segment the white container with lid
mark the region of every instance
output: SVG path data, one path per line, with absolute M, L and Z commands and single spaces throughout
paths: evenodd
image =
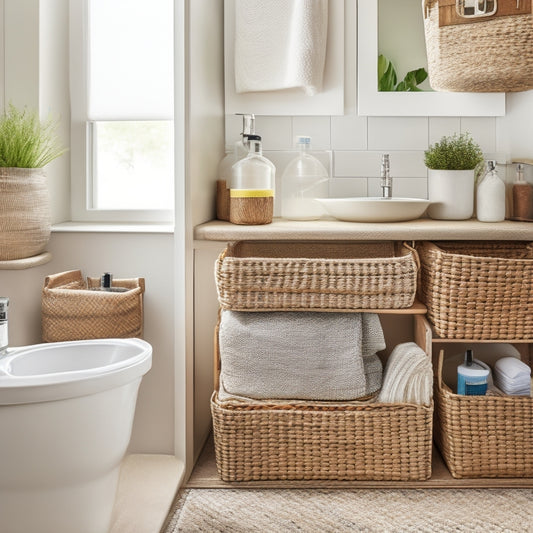
M 289 163 L 282 176 L 281 183 L 281 216 L 288 219 L 299 220 L 310 220 L 317 219 L 325 214 L 324 207 L 314 199 L 319 198 L 327 198 L 329 194 L 329 173 L 319 160 L 309 153 L 311 140 L 310 136 L 297 136 L 297 142 L 300 152 L 298 156 Z

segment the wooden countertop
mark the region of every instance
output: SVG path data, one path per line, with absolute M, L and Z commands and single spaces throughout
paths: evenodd
M 270 224 L 249 226 L 236 225 L 223 221 L 215 220 L 195 226 L 194 235 L 195 240 L 219 241 L 256 240 L 385 240 L 512 240 L 533 241 L 533 223 L 510 221 L 505 221 L 498 223 L 483 223 L 474 219 L 463 221 L 447 221 L 427 219 L 419 219 L 405 222 L 385 223 L 362 223 L 346 222 L 330 219 L 311 221 L 293 221 L 277 218 Z

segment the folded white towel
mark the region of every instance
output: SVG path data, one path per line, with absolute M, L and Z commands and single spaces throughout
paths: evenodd
M 494 379 L 496 384 L 505 394 L 514 395 L 531 395 L 531 368 L 519 359 L 511 357 L 503 357 L 496 361 L 494 369 Z
M 270 91 L 294 88 L 303 88 L 306 94 L 312 95 L 321 92 L 326 52 L 327 32 L 328 4 L 327 0 L 235 0 L 235 85 L 237 93 L 263 91 Z
M 429 357 L 415 342 L 407 342 L 396 346 L 388 358 L 385 368 L 382 387 L 378 398 L 378 402 L 389 403 L 416 403 L 429 406 L 432 396 L 433 371 Z
M 219 346 L 221 362 L 220 395 L 264 399 L 350 400 L 362 397 L 378 390 L 381 383 L 381 363 L 375 354 L 362 354 L 364 331 L 362 313 L 282 312 L 239 312 L 223 310 L 219 330 Z M 374 346 L 381 346 L 382 331 L 378 320 L 365 320 L 366 325 L 371 325 L 377 340 Z M 366 342 L 367 347 L 373 347 L 372 343 Z

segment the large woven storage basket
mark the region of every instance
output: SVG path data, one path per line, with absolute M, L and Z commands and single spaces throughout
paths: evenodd
M 498 10 L 495 16 L 478 18 L 461 18 L 455 14 L 457 0 L 424 0 L 424 19 L 429 79 L 432 88 L 439 91 L 498 92 L 526 91 L 533 88 L 533 16 L 531 12 L 531 0 L 522 0 L 518 12 L 516 0 L 498 0 Z
M 282 311 L 297 310 L 319 310 L 390 309 L 411 307 L 415 299 L 418 259 L 416 251 L 404 244 L 390 242 L 374 243 L 336 242 L 329 243 L 303 242 L 263 242 L 242 241 L 229 245 L 216 261 L 215 275 L 219 301 L 222 308 L 245 311 L 274 310 Z
M 419 284 L 419 297 L 427 306 L 429 319 L 438 335 L 444 338 L 488 340 L 533 340 L 533 243 L 507 241 L 501 242 L 472 242 L 450 241 L 436 243 L 428 242 L 417 243 L 421 266 L 421 280 Z
M 426 480 L 431 474 L 432 428 L 433 407 L 410 404 L 383 404 L 373 403 L 357 405 L 353 402 L 326 406 L 319 402 L 289 403 L 258 406 L 256 402 L 220 402 L 215 391 L 211 400 L 217 469 L 223 481 L 282 480 Z
M 456 478 L 509 477 L 533 477 L 533 398 L 522 396 L 466 396 L 454 394 L 442 379 L 443 352 L 441 350 L 438 360 L 438 373 L 435 394 L 435 439 L 451 474 Z
M 217 470 L 223 481 L 298 480 L 425 480 L 431 476 L 433 405 L 371 403 L 363 401 L 340 402 L 300 401 L 219 400 L 218 395 L 221 359 L 219 349 L 217 324 L 214 337 L 215 389 L 211 401 Z
M 89 290 L 99 286 L 100 280 L 96 278 L 89 278 L 85 281 L 80 270 L 73 270 L 46 277 L 41 299 L 42 317 L 42 341 L 50 342 L 103 338 L 119 338 L 142 337 L 143 329 L 143 296 L 145 285 L 144 278 L 120 279 L 113 279 L 113 286 L 127 288 L 126 292 L 110 292 Z

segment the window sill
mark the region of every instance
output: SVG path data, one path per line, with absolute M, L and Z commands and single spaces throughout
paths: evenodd
M 117 223 L 85 222 L 63 222 L 61 223 L 53 224 L 51 229 L 52 233 L 150 233 L 173 234 L 174 230 L 173 224 L 154 223 Z

